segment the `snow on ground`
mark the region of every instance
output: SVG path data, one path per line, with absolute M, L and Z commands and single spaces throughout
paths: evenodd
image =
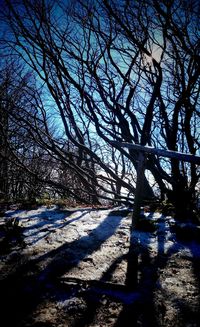
M 50 321 L 50 326 L 62 327 L 67 326 L 74 326 L 74 317 L 68 316 L 67 324 L 60 318 L 67 312 L 79 310 L 77 316 L 88 310 L 88 303 L 93 302 L 78 293 L 88 289 L 88 283 L 96 283 L 92 289 L 101 297 L 98 304 L 99 309 L 95 311 L 95 326 L 114 326 L 115 324 L 129 326 L 128 319 L 133 303 L 137 300 L 137 313 L 136 326 L 152 326 L 157 321 L 159 326 L 199 326 L 199 316 L 200 298 L 199 294 L 200 280 L 200 244 L 193 240 L 186 242 L 180 242 L 173 231 L 174 221 L 173 217 L 165 217 L 159 213 L 144 213 L 146 220 L 151 220 L 157 227 L 152 231 L 133 230 L 131 239 L 135 246 L 135 254 L 137 258 L 137 289 L 127 293 L 122 286 L 126 284 L 127 262 L 127 256 L 130 244 L 130 236 L 131 214 L 126 208 L 102 209 L 81 208 L 64 210 L 58 210 L 54 207 L 48 208 L 44 206 L 34 210 L 11 210 L 6 212 L 5 222 L 13 218 L 17 218 L 23 238 L 11 245 L 9 253 L 1 253 L 1 280 L 6 280 L 8 276 L 20 270 L 20 276 L 33 277 L 41 283 L 51 280 L 57 280 L 63 283 L 63 288 L 67 285 L 74 285 L 80 281 L 80 289 L 73 291 L 69 297 L 69 288 L 66 292 L 68 297 L 54 299 L 50 305 L 48 301 L 41 301 L 32 313 L 32 317 L 38 322 Z M 111 289 L 105 289 L 104 283 L 109 283 Z M 79 326 L 93 326 L 92 323 L 87 323 Z M 148 303 L 148 309 L 144 309 L 143 303 Z M 18 326 L 29 326 L 28 324 L 22 324 Z M 27 268 L 31 261 L 31 269 Z M 32 320 L 30 327 L 34 325 Z M 151 312 L 152 317 L 148 318 Z M 117 289 L 112 285 L 117 285 Z
M 26 246 L 23 250 L 25 254 L 31 254 L 36 259 L 43 261 L 43 270 L 45 266 L 45 257 L 46 259 L 46 265 L 49 261 L 49 257 L 57 252 L 54 251 L 64 251 L 67 259 L 74 267 L 66 274 L 69 276 L 80 275 L 81 278 L 90 279 L 97 279 L 102 277 L 104 272 L 108 269 L 112 262 L 119 258 L 128 251 L 129 243 L 129 234 L 130 218 L 112 215 L 112 209 L 104 210 L 82 209 L 74 210 L 58 211 L 53 207 L 49 209 L 42 207 L 36 210 L 24 211 L 7 211 L 7 219 L 17 217 L 20 226 L 23 227 L 24 242 Z M 118 281 L 123 282 L 125 275 Z M 118 246 L 123 243 L 123 247 Z M 116 233 L 118 236 L 116 239 Z

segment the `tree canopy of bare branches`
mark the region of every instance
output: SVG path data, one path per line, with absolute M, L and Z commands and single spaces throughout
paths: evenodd
M 28 69 L 35 75 L 37 88 L 42 89 L 43 95 L 35 94 L 35 116 L 34 124 L 29 125 L 27 115 L 31 111 L 27 107 L 22 120 L 27 126 L 37 144 L 62 165 L 62 177 L 59 182 L 80 198 L 85 194 L 88 202 L 98 202 L 100 197 L 120 201 L 133 200 L 135 177 L 138 161 L 138 151 L 121 148 L 114 141 L 150 146 L 193 154 L 199 154 L 199 81 L 200 71 L 199 48 L 199 1 L 192 0 L 188 1 L 181 0 L 161 1 L 153 0 L 131 1 L 101 0 L 91 1 L 37 1 L 25 0 L 17 1 L 5 0 L 1 15 L 7 32 L 2 35 L 1 46 L 5 53 L 18 56 Z M 189 205 L 195 198 L 199 175 L 198 166 L 193 163 L 186 163 L 173 159 L 162 159 L 156 155 L 147 155 L 146 166 L 151 178 L 145 178 L 144 198 L 153 198 L 155 191 L 151 185 L 156 184 L 163 198 L 166 193 L 180 207 L 183 201 Z M 70 175 L 77 182 L 73 185 L 70 181 Z M 52 123 L 55 127 L 52 134 Z

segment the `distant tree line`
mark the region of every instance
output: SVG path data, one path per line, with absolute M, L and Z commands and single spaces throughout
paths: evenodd
M 154 0 L 128 1 L 119 0 L 73 1 L 25 1 L 4 0 L 1 13 L 1 50 L 2 56 L 0 112 L 0 122 L 1 126 L 0 139 L 1 146 L 0 157 L 1 192 L 14 197 L 18 194 L 37 197 L 46 185 L 72 198 L 89 203 L 98 203 L 102 199 L 118 203 L 132 202 L 134 198 L 136 169 L 138 164 L 138 151 L 122 148 L 111 142 L 116 141 L 150 146 L 198 155 L 200 142 L 200 115 L 199 106 L 200 78 L 199 37 L 200 5 L 198 0 L 185 1 L 181 0 L 160 1 Z M 157 194 L 162 200 L 167 198 L 183 211 L 195 205 L 199 175 L 199 167 L 194 163 L 186 163 L 149 154 L 146 161 L 147 171 L 143 195 L 145 199 L 153 199 Z

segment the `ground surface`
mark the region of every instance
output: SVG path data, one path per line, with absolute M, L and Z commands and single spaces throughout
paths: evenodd
M 165 326 L 169 327 L 188 326 L 200 326 L 200 244 L 190 234 L 191 226 L 187 228 L 182 241 L 177 239 L 176 231 L 172 217 L 165 217 L 158 213 L 145 213 L 145 219 L 149 219 L 153 222 L 142 230 L 133 231 L 131 239 L 134 250 L 127 265 L 128 254 L 130 243 L 130 230 L 131 216 L 128 210 L 123 208 L 107 209 L 88 209 L 59 210 L 54 207 L 48 208 L 43 207 L 33 210 L 26 211 L 13 210 L 7 211 L 5 217 L 1 218 L 0 231 L 1 306 L 0 326 L 26 327 L 30 326 L 39 327 L 76 327 L 80 326 L 101 327 L 121 326 L 125 327 L 134 326 Z M 131 271 L 133 284 L 131 290 L 127 285 L 127 269 Z

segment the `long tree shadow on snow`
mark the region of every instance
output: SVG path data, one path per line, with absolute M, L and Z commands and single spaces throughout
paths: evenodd
M 43 302 L 43 298 L 51 284 L 75 267 L 89 255 L 98 250 L 101 245 L 111 236 L 114 234 L 121 221 L 122 217 L 112 216 L 112 211 L 99 226 L 93 230 L 87 235 L 70 243 L 66 243 L 57 248 L 22 266 L 18 271 L 18 279 L 19 283 L 16 288 L 16 278 L 9 286 L 9 278 L 4 286 L 4 295 L 7 291 L 7 303 L 3 303 L 12 310 L 12 315 L 7 315 L 8 326 L 15 322 L 19 322 L 24 313 L 31 314 L 39 304 Z M 135 246 L 133 254 L 133 257 L 128 257 L 133 268 L 132 283 L 134 286 L 131 292 L 134 291 L 142 294 L 142 298 L 141 302 L 130 298 L 130 302 L 124 301 L 124 307 L 119 316 L 115 326 L 118 327 L 122 326 L 131 327 L 140 325 L 145 326 L 160 326 L 165 313 L 162 306 L 155 308 L 155 292 L 158 290 L 156 285 L 158 274 L 158 270 L 165 268 L 170 257 L 179 251 L 181 246 L 176 241 L 167 249 L 165 248 L 167 232 L 169 228 L 164 218 L 161 215 L 159 224 L 160 226 L 156 234 L 158 255 L 152 259 L 151 254 L 151 250 L 152 234 L 139 231 L 132 234 L 132 241 Z M 94 320 L 99 305 L 99 301 L 93 302 L 89 299 L 87 308 L 82 317 L 72 326 L 86 326 Z M 122 256 L 112 263 L 101 279 L 103 281 L 109 280 L 109 276 L 114 272 L 118 262 L 125 259 Z M 20 286 L 20 280 L 25 276 L 30 269 L 34 268 L 32 278 L 26 276 L 26 286 L 30 281 L 30 289 L 21 291 Z M 199 260 L 193 262 L 194 273 L 199 283 Z M 191 243 L 184 244 L 191 252 L 192 257 L 197 256 L 195 248 Z M 34 272 L 36 266 L 44 263 L 46 267 L 43 271 L 38 271 Z M 20 300 L 20 291 L 22 295 L 22 300 Z M 66 294 L 65 298 L 70 295 L 72 294 Z M 123 299 L 119 299 L 123 304 Z M 190 311 L 185 310 L 186 314 Z M 180 304 L 184 307 L 184 303 Z M 23 327 L 22 323 L 19 327 Z M 144 234 L 146 239 L 144 240 Z M 158 315 L 160 316 L 158 321 Z
M 165 217 L 161 216 L 158 221 L 159 228 L 156 233 L 157 245 L 157 254 L 155 257 L 151 257 L 151 245 L 152 237 L 151 233 L 144 233 L 137 230 L 132 232 L 132 244 L 128 256 L 127 287 L 131 290 L 138 291 L 141 295 L 141 302 L 137 304 L 134 302 L 128 306 L 125 304 L 114 327 L 126 326 L 127 327 L 139 326 L 158 327 L 165 325 L 165 320 L 166 308 L 162 301 L 156 303 L 156 294 L 159 288 L 159 283 L 158 279 L 160 271 L 165 269 L 172 255 L 179 253 L 181 250 L 185 249 L 190 251 L 194 277 L 197 281 L 198 289 L 198 296 L 200 299 L 200 277 L 199 273 L 200 265 L 200 246 L 196 247 L 193 241 L 183 243 L 178 240 L 174 232 L 170 233 L 170 237 L 173 241 L 173 245 L 167 248 L 166 245 L 169 231 L 171 229 Z M 200 307 L 194 312 L 193 308 L 188 308 L 187 299 L 183 298 L 181 299 L 177 299 L 176 305 L 180 311 L 178 319 L 181 317 L 181 321 L 173 322 L 178 326 L 184 327 L 193 320 L 194 326 L 199 326 L 200 312 Z
M 69 243 L 67 242 L 56 249 L 52 250 L 36 259 L 30 260 L 25 255 L 21 256 L 19 255 L 17 259 L 18 266 L 15 272 L 3 280 L 2 283 L 1 293 L 3 306 L 2 307 L 2 322 L 5 317 L 5 326 L 18 325 L 23 327 L 23 322 L 21 321 L 24 317 L 31 316 L 35 309 L 39 305 L 44 301 L 44 297 L 51 287 L 51 283 L 53 283 L 73 268 L 77 266 L 79 262 L 99 249 L 102 244 L 110 237 L 114 234 L 122 218 L 121 216 L 113 216 L 111 211 L 106 217 L 97 227 L 89 232 L 89 234 Z M 43 270 L 39 267 L 46 266 Z M 8 314 L 12 311 L 12 315 Z
M 153 274 L 151 270 L 145 268 L 151 264 L 150 254 L 148 250 L 148 245 L 150 244 L 151 234 L 149 233 L 145 233 L 145 247 L 138 247 L 139 244 L 144 243 L 144 233 L 138 231 L 138 233 L 133 233 L 132 242 L 133 247 L 130 250 L 132 254 L 125 254 L 117 258 L 104 273 L 99 282 L 108 282 L 112 277 L 119 263 L 124 260 L 128 260 L 129 269 L 132 270 L 127 273 L 132 275 L 128 277 L 129 281 L 126 285 L 108 284 L 108 289 L 103 286 L 101 289 L 101 283 L 99 288 L 98 282 L 94 290 L 93 284 L 92 282 L 87 292 L 89 295 L 88 300 L 86 293 L 87 305 L 87 309 L 84 314 L 73 326 L 76 327 L 84 327 L 88 326 L 96 320 L 98 309 L 100 305 L 102 295 L 106 295 L 111 299 L 122 304 L 124 304 L 123 309 L 118 318 L 116 324 L 117 327 L 124 326 L 137 326 L 138 316 L 142 314 L 142 322 L 144 326 L 150 326 L 149 323 L 153 326 L 155 321 L 153 305 L 153 293 L 152 282 Z M 140 293 L 142 288 L 147 294 L 142 294 L 143 298 L 147 295 L 148 303 L 148 307 L 140 306 L 141 297 Z M 160 240 L 160 249 L 163 248 L 163 241 Z M 93 301 L 91 301 L 91 296 L 93 296 Z M 95 299 L 98 295 L 100 299 Z M 109 286 L 113 287 L 109 290 Z M 130 283 L 130 278 L 131 280 L 131 286 Z
M 78 265 L 78 263 L 91 254 L 99 249 L 102 244 L 110 237 L 114 234 L 121 221 L 124 218 L 120 216 L 112 216 L 112 211 L 96 228 L 89 232 L 89 234 L 78 239 L 70 243 L 63 244 L 58 248 L 47 253 L 40 257 L 36 261 L 37 263 L 43 260 L 51 258 L 50 262 L 40 276 L 41 279 L 45 279 L 48 278 L 52 279 L 60 277 Z
M 52 211 L 51 210 L 43 211 L 37 214 L 30 215 L 27 217 L 21 217 L 19 216 L 25 212 L 24 210 L 17 210 L 12 212 L 6 213 L 4 226 L 1 225 L 3 231 L 0 230 L 0 255 L 7 254 L 20 248 L 24 248 L 27 246 L 31 246 L 48 237 L 57 230 L 64 228 L 68 225 L 73 223 L 78 220 L 80 220 L 93 209 L 88 210 L 86 209 L 82 209 L 77 217 L 69 219 L 70 217 L 75 211 L 67 211 L 61 212 L 56 210 Z M 36 219 L 37 217 L 37 222 L 31 226 L 23 227 L 24 221 L 30 221 Z M 12 223 L 12 219 L 17 219 L 17 223 L 16 225 Z M 10 226 L 8 229 L 7 227 L 10 220 Z M 20 223 L 20 225 L 17 224 Z
M 26 228 L 26 232 L 27 230 L 29 231 L 28 235 L 25 236 L 24 239 L 28 238 L 33 237 L 33 239 L 29 245 L 31 244 L 31 245 L 35 244 L 41 240 L 48 237 L 49 236 L 57 230 L 60 229 L 62 229 L 74 222 L 82 219 L 86 215 L 88 214 L 88 211 L 84 210 L 83 213 L 81 210 L 81 214 L 77 217 L 69 219 L 68 220 L 63 222 L 63 218 L 66 218 L 66 214 L 64 217 L 56 219 L 59 221 L 56 224 L 55 221 L 57 220 L 53 219 L 51 220 L 53 221 L 45 221 L 39 222 L 36 224 L 32 226 Z M 69 214 L 68 218 L 70 218 L 70 215 L 72 214 Z M 39 227 L 39 231 L 38 229 Z
M 28 238 L 33 238 L 32 242 L 28 242 L 29 245 L 32 245 L 45 238 L 58 229 L 63 228 L 72 223 L 83 218 L 89 212 L 94 209 L 88 209 L 90 210 L 84 209 L 80 210 L 80 215 L 74 218 L 69 218 L 77 210 L 66 210 L 62 211 L 56 210 L 47 210 L 21 218 L 21 216 L 19 220 L 23 227 L 23 221 L 29 221 L 37 219 L 36 223 L 21 229 L 24 231 L 23 236 L 24 242 Z M 19 216 L 26 211 L 22 210 L 18 210 L 6 214 L 6 219 Z
M 145 231 L 141 229 L 134 229 L 131 233 L 130 245 L 129 252 L 127 256 L 127 265 L 126 286 L 130 293 L 131 292 L 136 291 L 140 295 L 138 301 L 132 301 L 132 303 L 125 303 L 124 307 L 120 314 L 114 327 L 127 326 L 125 327 L 142 326 L 156 326 L 156 314 L 154 308 L 154 287 L 157 275 L 157 268 L 151 254 L 151 246 L 152 240 L 156 237 L 155 232 Z M 158 250 L 159 254 L 163 253 L 165 238 L 158 235 Z M 152 220 L 153 213 L 150 213 L 146 219 Z M 163 236 L 165 227 L 163 224 Z
M 180 243 L 177 239 L 175 233 L 169 233 L 170 229 L 169 221 L 165 217 L 161 215 L 158 221 L 158 228 L 156 232 L 152 233 L 137 231 L 132 232 L 132 242 L 133 246 L 128 256 L 124 255 L 116 259 L 103 275 L 100 281 L 109 281 L 110 277 L 114 272 L 119 262 L 127 258 L 129 266 L 127 285 L 120 294 L 119 289 L 114 290 L 100 290 L 101 294 L 107 294 L 111 298 L 118 299 L 119 303 L 124 303 L 123 309 L 119 315 L 114 327 L 127 326 L 125 327 L 142 326 L 161 326 L 165 324 L 166 307 L 162 300 L 156 297 L 156 293 L 159 289 L 159 271 L 165 269 L 172 255 L 178 253 L 184 248 L 190 250 L 194 276 L 199 286 L 200 250 L 200 246 L 195 247 L 193 242 Z M 197 327 L 200 316 L 200 310 L 188 307 L 187 299 L 177 299 L 176 306 L 181 310 L 174 323 L 178 326 L 184 326 L 192 321 Z M 96 320 L 100 300 L 96 301 L 94 296 L 92 302 L 89 296 L 87 303 L 87 309 L 84 314 L 73 326 L 78 327 L 85 327 Z M 151 255 L 151 252 L 156 250 L 151 248 L 152 242 L 156 237 L 156 245 L 157 255 Z M 91 283 L 88 293 L 95 292 Z M 168 240 L 174 241 L 172 246 L 167 245 Z M 153 213 L 147 218 L 152 219 Z

